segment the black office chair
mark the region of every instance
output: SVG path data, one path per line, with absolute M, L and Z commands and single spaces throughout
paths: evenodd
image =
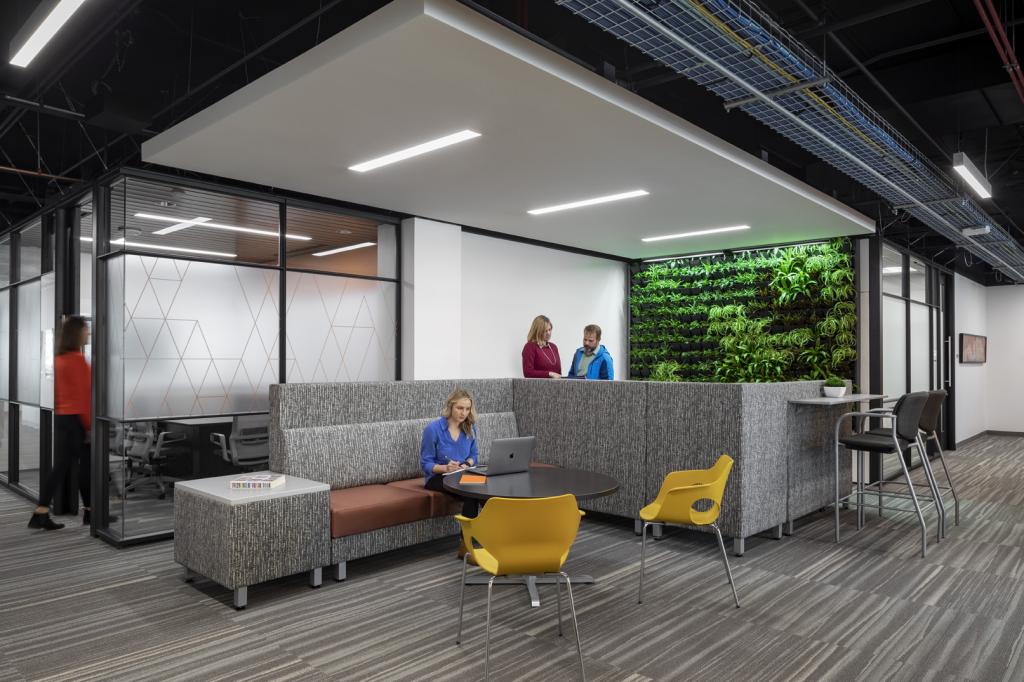
M 895 404 L 891 412 L 853 412 L 844 414 L 836 424 L 835 439 L 836 482 L 835 517 L 835 542 L 840 542 L 839 517 L 840 504 L 854 497 L 854 492 L 840 498 L 839 483 L 839 445 L 857 453 L 858 482 L 857 486 L 858 530 L 865 524 L 863 510 L 866 505 L 864 501 L 864 453 L 896 454 L 908 486 L 909 495 L 884 491 L 887 496 L 911 500 L 921 528 L 921 556 L 925 557 L 927 550 L 927 525 L 904 456 L 913 447 L 921 448 L 919 438 L 918 427 L 929 396 L 928 392 L 918 392 L 905 395 Z M 891 426 L 881 432 L 856 431 L 847 435 L 839 434 L 844 418 L 859 418 L 871 418 L 889 419 Z M 937 508 L 941 509 L 941 502 L 936 502 Z M 879 495 L 884 494 L 880 488 Z

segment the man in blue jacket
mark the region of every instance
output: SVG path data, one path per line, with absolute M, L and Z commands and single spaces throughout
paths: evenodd
M 612 357 L 604 346 L 600 344 L 602 330 L 597 324 L 589 324 L 584 329 L 583 346 L 576 350 L 568 373 L 570 377 L 584 378 L 592 380 L 614 380 L 614 373 Z

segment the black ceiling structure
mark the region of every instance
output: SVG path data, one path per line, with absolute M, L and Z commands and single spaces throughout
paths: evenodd
M 27 69 L 0 64 L 0 232 L 75 186 L 122 164 L 138 164 L 141 143 L 312 47 L 386 4 L 386 0 L 223 0 L 212 4 L 191 0 L 89 0 Z M 938 167 L 949 170 L 954 152 L 964 152 L 988 175 L 995 196 L 983 208 L 1024 244 L 1024 105 L 978 8 L 989 0 L 757 0 L 760 7 L 828 64 L 843 80 Z M 1005 283 L 1004 277 L 903 212 L 741 111 L 726 111 L 720 98 L 549 0 L 463 0 L 469 5 L 878 220 L 887 238 L 987 285 Z M 0 4 L 0 44 L 7 45 L 39 4 L 34 0 L 6 0 Z M 1012 47 L 1024 28 L 1024 0 L 990 0 Z M 688 0 L 645 0 L 650 4 Z

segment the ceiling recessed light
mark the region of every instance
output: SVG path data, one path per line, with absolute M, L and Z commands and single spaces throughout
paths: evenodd
M 953 158 L 953 168 L 975 192 L 980 198 L 985 199 L 992 198 L 991 185 L 985 177 L 965 154 L 961 152 L 956 152 Z
M 123 245 L 129 247 L 195 254 L 229 258 L 236 258 L 237 254 L 231 253 L 221 252 L 170 246 L 140 243 L 136 242 L 128 242 L 123 239 L 111 240 L 110 244 L 115 245 Z
M 691 237 L 712 234 L 751 229 L 749 225 L 738 225 L 736 226 L 708 229 L 654 237 L 642 238 L 641 241 L 646 242 L 651 242 Z
M 44 0 L 33 13 L 25 27 L 13 40 L 11 45 L 21 43 L 9 63 L 15 66 L 26 67 L 86 0 Z M 32 31 L 23 42 L 19 40 L 24 32 Z M 33 29 L 29 29 L 33 25 L 37 26 Z
M 199 217 L 190 219 L 145 213 L 134 213 L 134 217 L 151 220 L 176 223 L 167 228 L 154 232 L 154 234 L 165 235 L 191 226 L 200 225 L 211 228 L 245 233 L 277 238 L 279 232 L 230 225 L 213 222 L 208 218 Z M 310 241 L 312 237 L 288 233 L 284 236 L 288 239 Z
M 313 253 L 312 255 L 320 257 L 368 247 L 377 245 L 375 242 L 365 242 L 349 246 L 341 247 L 325 251 Z
M 411 158 L 478 137 L 482 134 L 467 129 L 404 149 L 348 167 L 350 171 L 365 172 Z
M 566 210 L 606 203 L 649 195 L 648 191 L 640 189 L 616 194 L 597 197 L 581 200 L 535 209 L 528 210 L 527 212 L 532 215 L 541 215 Z

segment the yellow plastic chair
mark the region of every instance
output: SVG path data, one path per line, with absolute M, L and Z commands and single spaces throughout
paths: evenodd
M 462 529 L 463 541 L 468 550 L 464 558 L 461 584 L 457 644 L 461 643 L 463 611 L 467 563 L 471 558 L 479 568 L 493 576 L 488 582 L 485 645 L 485 680 L 489 673 L 489 640 L 491 617 L 491 599 L 494 580 L 499 576 L 518 575 L 522 576 L 552 574 L 556 576 L 558 631 L 562 636 L 561 597 L 561 577 L 565 581 L 576 636 L 581 675 L 585 681 L 581 643 L 569 576 L 561 570 L 577 534 L 583 512 L 579 510 L 574 495 L 567 494 L 556 497 L 523 499 L 495 497 L 488 500 L 476 518 L 455 515 Z
M 667 474 L 656 499 L 640 511 L 640 517 L 643 521 L 642 534 L 640 582 L 638 603 L 642 603 L 647 528 L 654 524 L 667 524 L 693 526 L 711 526 L 715 532 L 736 605 L 740 606 L 720 529 L 717 524 L 724 490 L 733 464 L 733 459 L 724 453 L 711 468 L 706 470 L 678 471 Z M 695 509 L 693 505 L 702 500 L 707 500 L 712 503 L 709 509 L 702 511 Z

